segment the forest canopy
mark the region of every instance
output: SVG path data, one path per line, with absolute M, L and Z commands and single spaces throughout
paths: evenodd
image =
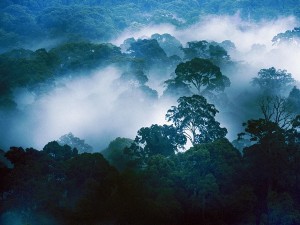
M 36 41 L 41 42 L 46 39 L 59 41 L 63 40 L 68 41 L 80 40 L 91 41 L 99 41 L 106 42 L 118 36 L 125 28 L 133 28 L 137 26 L 155 23 L 167 23 L 172 24 L 178 27 L 185 27 L 198 21 L 201 16 L 206 15 L 235 15 L 238 11 L 242 18 L 246 18 L 254 20 L 271 19 L 293 15 L 299 18 L 299 2 L 282 0 L 276 1 L 265 0 L 223 1 L 196 1 L 192 0 L 186 1 L 131 1 L 127 0 L 123 1 L 92 0 L 82 1 L 75 0 L 61 1 L 57 0 L 41 1 L 42 0 L 28 1 L 3 0 L 0 4 L 1 8 L 0 13 L 0 22 L 1 26 L 0 33 L 0 49 L 2 52 L 16 47 L 23 47 L 33 45 Z
M 84 0 L 1 0 L 0 6 L 0 225 L 97 225 L 101 224 L 122 225 L 194 225 L 198 224 L 213 225 L 300 225 L 300 113 L 300 92 L 298 60 L 300 56 L 299 34 L 300 0 L 259 0 L 224 1 L 214 0 L 145 0 Z

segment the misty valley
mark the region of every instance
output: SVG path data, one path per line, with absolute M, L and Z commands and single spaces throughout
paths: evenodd
M 225 225 L 300 225 L 300 215 L 300 0 L 242 0 L 238 1 L 200 0 L 144 0 L 84 0 L 1 0 L 0 5 L 0 225 Z

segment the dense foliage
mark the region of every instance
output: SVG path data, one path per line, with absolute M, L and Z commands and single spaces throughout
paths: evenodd
M 134 139 L 107 134 L 107 139 L 114 140 L 103 150 L 96 149 L 71 133 L 65 134 L 56 141 L 51 141 L 41 149 L 12 147 L 0 151 L 0 224 L 35 225 L 95 225 L 102 224 L 141 225 L 145 224 L 174 225 L 243 225 L 247 224 L 268 225 L 300 225 L 300 91 L 292 74 L 283 68 L 260 68 L 248 84 L 250 91 L 236 88 L 242 93 L 228 93 L 235 74 L 239 75 L 238 81 L 242 80 L 249 64 L 231 58 L 230 53 L 237 51 L 234 43 L 228 40 L 219 43 L 209 40 L 189 41 L 185 45 L 170 34 L 153 34 L 148 38 L 128 38 L 120 45 L 105 42 L 114 39 L 126 29 L 137 30 L 145 25 L 168 23 L 179 29 L 192 25 L 203 15 L 214 14 L 232 15 L 239 12 L 241 17 L 250 21 L 289 15 L 299 16 L 299 0 L 254 0 L 224 1 L 190 0 L 186 1 L 156 0 L 139 1 L 119 0 L 110 1 L 106 0 L 2 0 L 0 4 L 0 117 L 1 126 L 0 136 L 8 132 L 14 141 L 26 115 L 34 112 L 34 116 L 43 117 L 34 102 L 47 104 L 43 96 L 50 96 L 52 91 L 66 88 L 68 83 L 78 78 L 90 79 L 92 74 L 113 67 L 119 75 L 115 77 L 111 69 L 106 75 L 99 73 L 99 77 L 109 76 L 97 89 L 112 89 L 112 96 L 105 96 L 106 105 L 99 100 L 100 96 L 91 91 L 85 96 L 71 94 L 71 98 L 92 100 L 89 107 L 80 101 L 88 119 L 79 116 L 75 119 L 87 121 L 97 118 L 95 109 L 99 107 L 102 114 L 112 113 L 115 121 L 93 121 L 95 129 L 130 129 L 133 124 L 130 120 L 125 127 L 120 127 L 124 119 L 113 114 L 110 107 L 120 113 L 124 110 L 131 114 L 134 107 L 139 108 L 137 119 L 142 113 L 148 120 L 153 112 L 148 109 L 162 106 L 166 102 L 173 104 L 165 111 L 165 124 L 154 124 L 138 128 Z M 273 39 L 274 45 L 299 43 L 299 27 L 276 35 Z M 227 114 L 234 117 L 230 122 L 239 123 L 239 137 L 231 142 L 225 137 L 230 129 L 223 121 Z M 33 102 L 21 107 L 16 93 L 25 91 L 31 94 Z M 63 113 L 53 104 L 55 114 Z M 0 144 L 4 143 L 7 136 L 0 138 Z M 46 121 L 45 130 L 52 121 Z M 65 126 L 62 118 L 60 127 Z M 34 43 L 34 50 L 29 50 Z
M 120 173 L 109 164 L 100 153 L 85 153 L 79 154 L 68 146 L 61 146 L 56 142 L 49 142 L 42 151 L 12 147 L 9 151 L 1 153 L 13 163 L 13 167 L 8 167 L 1 163 L 1 204 L 2 222 L 8 222 L 14 214 L 25 224 L 96 224 L 108 222 L 114 224 L 240 224 L 248 223 L 254 224 L 258 221 L 268 224 L 298 224 L 300 220 L 299 203 L 299 167 L 296 163 L 299 159 L 299 143 L 289 136 L 296 133 L 283 132 L 274 125 L 257 121 L 264 124 L 260 129 L 265 129 L 264 136 L 259 136 L 259 141 L 245 150 L 243 155 L 225 139 L 220 139 L 210 143 L 196 145 L 184 153 L 152 153 L 144 162 L 143 167 L 132 167 L 130 160 L 124 161 L 129 167 L 123 167 Z M 246 131 L 256 136 L 255 130 L 249 121 Z M 109 147 L 115 149 L 124 140 L 119 140 Z M 292 140 L 286 143 L 285 138 Z M 119 160 L 127 160 L 122 156 Z M 158 129 L 154 126 L 148 129 Z M 113 154 L 125 154 L 121 152 Z
M 300 2 L 297 0 L 276 0 L 278 1 L 266 0 L 262 1 L 256 0 L 230 1 L 231 0 L 222 1 L 218 0 L 208 1 L 192 0 L 186 1 L 172 0 L 166 0 L 162 1 L 154 0 L 141 1 L 137 0 L 114 1 L 100 0 L 88 0 L 84 1 L 72 0 L 50 0 L 46 1 L 38 0 L 34 1 L 4 0 L 0 4 L 0 22 L 1 26 L 0 33 L 0 51 L 7 50 L 15 46 L 22 47 L 34 44 L 36 41 L 43 42 L 54 39 L 58 41 L 67 40 L 88 40 L 107 41 L 114 38 L 126 28 L 134 28 L 144 25 L 155 23 L 168 23 L 173 24 L 178 27 L 186 26 L 198 21 L 200 16 L 210 14 L 232 15 L 238 12 L 244 18 L 257 20 L 292 15 L 299 17 L 299 6 Z

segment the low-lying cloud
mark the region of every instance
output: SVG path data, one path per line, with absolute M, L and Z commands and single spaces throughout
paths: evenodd
M 201 21 L 191 26 L 184 29 L 176 29 L 176 26 L 165 24 L 155 25 L 143 27 L 138 30 L 132 31 L 132 29 L 127 30 L 116 40 L 111 41 L 119 46 L 122 43 L 124 39 L 131 37 L 137 38 L 148 38 L 155 33 L 169 33 L 175 37 L 184 45 L 190 41 L 195 41 L 204 40 L 220 42 L 227 40 L 232 41 L 236 47 L 237 52 L 231 52 L 232 59 L 238 61 L 244 61 L 252 66 L 257 70 L 267 67 L 275 66 L 281 69 L 285 69 L 293 73 L 296 79 L 300 79 L 299 67 L 295 63 L 299 56 L 300 51 L 293 46 L 288 45 L 274 46 L 272 41 L 273 37 L 280 33 L 290 30 L 299 25 L 299 22 L 293 17 L 286 17 L 268 21 L 264 20 L 259 22 L 249 21 L 242 20 L 238 14 L 231 16 L 207 16 L 201 19 Z
M 149 126 L 155 123 L 161 124 L 165 123 L 165 113 L 176 102 L 166 102 L 162 100 L 149 102 L 137 93 L 127 93 L 133 90 L 127 86 L 116 86 L 114 81 L 122 74 L 122 70 L 112 67 L 108 67 L 90 74 L 57 80 L 56 86 L 51 92 L 37 96 L 23 88 L 15 91 L 15 99 L 18 104 L 18 113 L 0 112 L 1 137 L 0 148 L 7 148 L 13 145 L 40 149 L 50 141 L 59 139 L 64 134 L 71 132 L 93 146 L 94 150 L 104 149 L 110 141 L 119 136 L 124 137 L 134 138 L 137 130 L 144 126 Z M 234 61 L 243 61 L 245 68 L 227 75 L 231 80 L 233 93 L 245 88 L 242 84 L 249 86 L 249 82 L 257 73 L 260 69 L 274 66 L 278 69 L 285 69 L 292 74 L 295 79 L 300 80 L 300 70 L 298 60 L 300 56 L 300 51 L 299 47 L 283 44 L 275 47 L 271 40 L 277 34 L 293 28 L 299 24 L 292 16 L 271 21 L 251 22 L 242 20 L 237 16 L 207 16 L 198 23 L 185 29 L 176 29 L 173 25 L 164 24 L 144 27 L 134 31 L 130 30 L 125 31 L 117 40 L 111 41 L 119 46 L 126 38 L 133 37 L 138 38 L 149 37 L 155 33 L 168 33 L 174 36 L 184 45 L 189 41 L 204 40 L 221 42 L 225 40 L 229 40 L 236 44 L 236 51 L 230 53 Z M 223 121 L 224 125 L 231 122 Z M 150 79 L 150 84 L 156 83 Z M 160 85 L 159 92 L 163 93 Z
M 134 138 L 137 130 L 143 126 L 148 126 L 154 123 L 160 123 L 167 109 L 158 103 L 149 104 L 147 99 L 135 92 L 127 99 L 119 97 L 126 91 L 130 92 L 130 88 L 121 86 L 116 86 L 115 81 L 119 78 L 121 71 L 113 67 L 109 67 L 87 75 L 76 77 L 72 79 L 64 79 L 57 81 L 57 87 L 50 92 L 39 96 L 34 96 L 25 89 L 18 91 L 15 99 L 19 107 L 19 114 L 5 115 L 1 123 L 5 131 L 2 135 L 5 139 L 0 140 L 3 147 L 7 148 L 11 145 L 17 145 L 25 147 L 34 147 L 40 149 L 50 141 L 59 139 L 59 137 L 67 133 L 71 132 L 76 136 L 85 139 L 87 143 L 92 144 L 95 150 L 99 150 L 107 146 L 110 141 L 119 136 Z

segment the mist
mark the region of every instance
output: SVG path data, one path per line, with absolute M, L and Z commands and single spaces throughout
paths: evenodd
M 234 43 L 237 51 L 229 52 L 231 58 L 235 61 L 243 61 L 257 70 L 261 68 L 273 66 L 290 71 L 294 75 L 295 79 L 300 79 L 299 67 L 295 63 L 300 53 L 295 47 L 288 44 L 279 46 L 275 46 L 272 42 L 273 37 L 280 33 L 293 29 L 295 27 L 299 26 L 299 21 L 297 21 L 295 17 L 286 17 L 269 21 L 263 20 L 259 22 L 253 22 L 246 21 L 240 18 L 239 14 L 232 16 L 207 16 L 202 18 L 201 21 L 185 29 L 177 29 L 174 25 L 165 24 L 146 26 L 136 31 L 130 29 L 123 32 L 119 37 L 111 42 L 119 46 L 125 39 L 132 37 L 136 39 L 141 38 L 150 38 L 151 35 L 157 33 L 169 33 L 181 42 L 184 47 L 187 42 L 204 40 L 220 42 L 225 40 L 229 40 Z
M 232 60 L 240 62 L 244 64 L 244 68 L 241 68 L 242 72 L 238 71 L 230 74 L 226 74 L 231 80 L 231 88 L 235 92 L 239 89 L 244 89 L 245 86 L 249 86 L 251 79 L 256 76 L 258 71 L 263 68 L 269 68 L 273 66 L 278 69 L 284 69 L 291 73 L 296 80 L 300 80 L 300 69 L 297 62 L 300 56 L 300 47 L 288 43 L 277 46 L 272 41 L 273 37 L 280 33 L 290 30 L 300 25 L 295 17 L 285 17 L 269 21 L 263 20 L 259 22 L 249 21 L 245 21 L 237 14 L 233 16 L 206 16 L 202 18 L 200 22 L 184 29 L 179 29 L 172 25 L 168 24 L 163 24 L 147 26 L 143 27 L 138 30 L 129 29 L 123 32 L 119 37 L 111 42 L 119 46 L 125 39 L 132 37 L 139 39 L 150 38 L 152 34 L 158 33 L 160 34 L 169 33 L 177 39 L 185 46 L 187 42 L 204 40 L 220 42 L 229 40 L 235 44 L 236 49 L 228 52 Z
M 226 89 L 226 93 L 232 100 L 234 104 L 233 108 L 226 109 L 218 108 L 220 112 L 217 116 L 222 125 L 228 129 L 227 139 L 234 140 L 239 132 L 243 130 L 242 123 L 254 116 L 258 116 L 257 112 L 260 108 L 245 108 L 245 106 L 239 107 L 244 104 L 241 101 L 240 96 L 246 95 L 250 99 L 255 97 L 257 90 L 250 85 L 251 80 L 256 76 L 260 69 L 274 67 L 277 69 L 286 70 L 290 73 L 296 81 L 300 81 L 300 68 L 297 61 L 300 57 L 300 50 L 299 46 L 288 43 L 283 43 L 279 45 L 275 45 L 272 41 L 273 37 L 288 30 L 292 30 L 295 27 L 299 26 L 299 21 L 294 17 L 284 17 L 271 21 L 263 20 L 258 22 L 242 20 L 238 13 L 233 16 L 207 16 L 202 18 L 201 21 L 189 27 L 182 29 L 178 29 L 172 25 L 164 24 L 147 26 L 142 28 L 137 31 L 126 30 L 118 39 L 111 41 L 118 45 L 125 39 L 132 37 L 139 39 L 150 38 L 152 34 L 157 33 L 161 34 L 165 33 L 169 33 L 181 42 L 184 48 L 187 42 L 204 40 L 220 42 L 228 40 L 234 43 L 236 48 L 228 51 L 231 59 L 240 65 L 235 67 L 236 71 L 228 70 L 222 71 L 231 81 L 231 86 Z
M 2 136 L 3 137 L 1 145 L 6 148 L 12 145 L 17 146 L 32 147 L 40 149 L 51 140 L 58 140 L 61 136 L 70 132 L 79 137 L 85 139 L 87 143 L 91 144 L 95 150 L 99 150 L 107 146 L 110 141 L 119 136 L 134 138 L 136 132 L 140 127 L 162 122 L 160 118 L 164 118 L 164 114 L 167 109 L 159 103 L 155 102 L 149 104 L 148 100 L 138 92 L 131 93 L 127 99 L 119 99 L 122 95 L 130 90 L 126 85 L 122 86 L 117 85 L 117 79 L 121 76 L 121 71 L 113 67 L 96 70 L 90 74 L 84 74 L 75 78 L 63 78 L 56 81 L 56 87 L 48 93 L 38 96 L 31 93 L 26 89 L 20 89 L 15 91 L 15 100 L 18 105 L 18 114 L 6 114 L 1 121 L 3 129 Z
M 1 136 L 0 147 L 6 149 L 13 145 L 41 149 L 50 141 L 57 140 L 63 135 L 70 132 L 83 139 L 97 151 L 106 147 L 108 143 L 117 137 L 123 137 L 134 138 L 136 133 L 141 127 L 166 123 L 165 115 L 170 106 L 176 104 L 176 101 L 163 98 L 156 100 L 147 99 L 142 93 L 135 91 L 130 84 L 118 85 L 116 81 L 122 75 L 122 68 L 110 66 L 90 72 L 83 73 L 79 76 L 69 75 L 55 81 L 55 87 L 50 91 L 40 96 L 24 88 L 15 90 L 14 99 L 17 104 L 17 112 L 10 113 L 6 111 L 0 112 Z M 184 29 L 180 29 L 168 24 L 146 26 L 135 30 L 126 30 L 117 39 L 110 41 L 114 44 L 119 46 L 128 37 L 141 38 L 148 38 L 153 34 L 158 33 L 162 34 L 169 33 L 180 41 L 184 45 L 190 41 L 204 40 L 221 42 L 225 40 L 231 40 L 237 48 L 229 52 L 231 59 L 240 62 L 240 69 L 225 75 L 231 79 L 231 87 L 226 91 L 232 99 L 246 89 L 251 89 L 249 82 L 261 68 L 268 68 L 273 66 L 278 69 L 285 69 L 293 75 L 294 79 L 300 80 L 300 69 L 297 61 L 300 57 L 300 48 L 287 44 L 274 46 L 271 39 L 277 34 L 293 28 L 299 24 L 295 18 L 289 17 L 270 21 L 252 22 L 242 20 L 238 14 L 234 16 L 207 16 L 198 23 Z M 164 90 L 163 81 L 169 78 L 169 74 L 160 74 L 157 69 L 152 68 L 148 74 L 149 78 L 147 85 L 158 91 L 160 98 Z M 229 131 L 228 138 L 233 139 L 238 131 L 238 125 L 244 118 L 232 120 L 220 109 L 219 118 L 223 126 L 227 127 Z

